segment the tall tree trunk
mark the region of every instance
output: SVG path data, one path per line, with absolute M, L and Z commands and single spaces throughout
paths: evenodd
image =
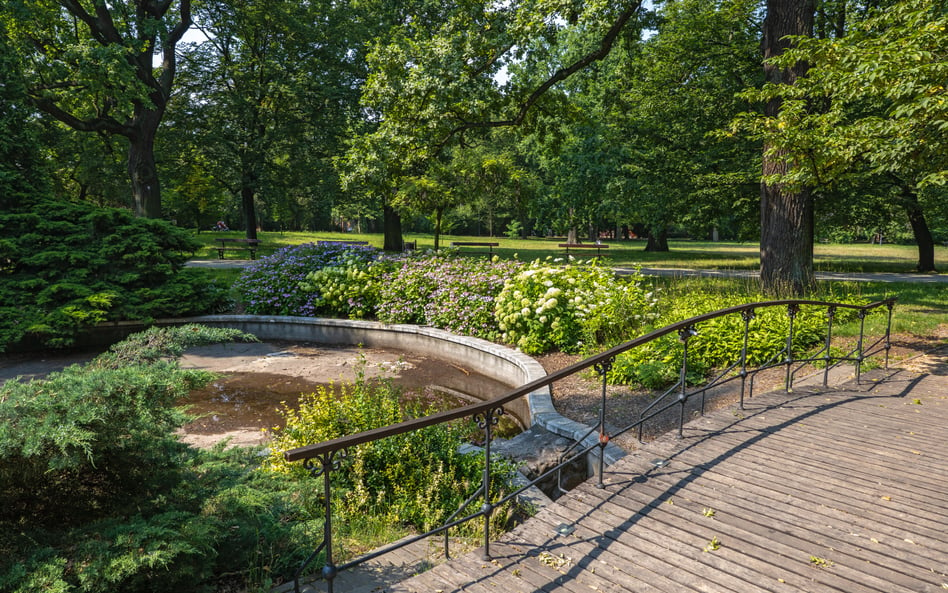
M 648 233 L 647 244 L 644 251 L 648 252 L 666 252 L 670 251 L 667 238 L 667 229 L 663 228 L 657 232 L 651 228 Z
M 242 218 L 246 226 L 246 238 L 251 239 L 257 239 L 257 233 L 255 199 L 257 192 L 258 177 L 254 167 L 254 155 L 249 151 L 244 150 L 239 153 L 239 157 L 241 165 L 241 185 L 240 189 Z
M 442 207 L 437 207 L 435 210 L 435 225 L 434 244 L 434 248 L 436 251 L 440 249 L 440 241 L 442 220 L 444 208 Z
M 918 264 L 916 270 L 920 272 L 936 272 L 934 249 L 935 243 L 920 204 L 916 192 L 906 189 L 903 194 L 904 205 L 918 247 Z
M 251 239 L 257 239 L 256 211 L 255 210 L 255 192 L 251 184 L 245 182 L 241 189 L 241 206 L 243 218 L 246 225 L 246 238 Z
M 779 185 L 772 185 L 764 181 L 761 185 L 761 217 L 760 270 L 762 290 L 771 295 L 800 295 L 810 290 L 814 284 L 813 261 L 813 201 L 808 191 L 790 191 Z M 788 46 L 786 35 L 812 35 L 814 8 L 812 0 L 768 0 L 762 43 L 764 59 L 780 55 Z M 766 176 L 787 172 L 791 166 L 783 153 L 764 144 L 762 174 Z M 802 63 L 785 70 L 766 64 L 765 71 L 768 82 L 776 84 L 792 84 L 806 71 L 807 65 Z M 780 100 L 772 100 L 765 107 L 765 115 L 774 116 L 780 111 Z
M 395 251 L 399 252 L 404 250 L 404 246 L 401 227 L 401 221 L 399 213 L 389 205 L 385 204 L 383 208 L 384 251 Z
M 154 149 L 154 131 L 144 132 L 139 137 L 130 138 L 127 162 L 127 169 L 131 185 L 133 210 L 137 216 L 149 218 L 160 218 L 162 213 L 160 184 L 157 173 Z

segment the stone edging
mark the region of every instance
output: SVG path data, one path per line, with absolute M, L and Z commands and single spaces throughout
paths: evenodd
M 177 325 L 192 323 L 239 329 L 255 335 L 261 339 L 309 341 L 324 344 L 353 345 L 398 349 L 425 354 L 472 367 L 482 374 L 492 377 L 513 387 L 521 386 L 546 376 L 546 372 L 536 360 L 516 350 L 481 339 L 454 334 L 437 328 L 404 324 L 387 324 L 370 321 L 284 316 L 237 315 L 210 315 L 187 318 L 163 319 L 156 321 L 156 325 Z M 531 425 L 538 425 L 557 435 L 576 441 L 582 438 L 584 447 L 598 444 L 598 433 L 586 425 L 566 418 L 555 411 L 549 387 L 542 387 L 527 395 L 525 404 L 512 410 L 516 416 Z M 619 446 L 610 443 L 605 446 L 605 462 L 610 465 L 626 454 Z

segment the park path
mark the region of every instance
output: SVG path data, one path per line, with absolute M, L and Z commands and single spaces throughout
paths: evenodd
M 924 372 L 899 371 L 883 382 L 849 383 L 834 391 L 811 388 L 792 393 L 774 392 L 749 400 L 744 411 L 728 407 L 689 423 L 681 440 L 672 435 L 651 442 L 608 468 L 603 490 L 589 480 L 491 546 L 492 560 L 484 561 L 479 550 L 385 589 L 389 593 L 409 593 L 461 591 L 519 593 L 557 592 L 806 591 L 905 593 L 944 591 L 948 586 L 948 457 L 943 446 L 948 435 L 948 376 L 944 353 Z M 574 531 L 561 536 L 565 525 Z

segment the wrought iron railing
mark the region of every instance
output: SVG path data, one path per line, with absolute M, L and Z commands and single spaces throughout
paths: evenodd
M 752 397 L 756 375 L 765 370 L 784 367 L 784 388 L 791 391 L 797 373 L 810 363 L 822 363 L 824 387 L 832 367 L 849 362 L 854 364 L 856 380 L 860 382 L 863 362 L 869 357 L 884 352 L 884 366 L 888 370 L 892 313 L 896 298 L 890 298 L 866 305 L 805 300 L 779 300 L 741 305 L 701 315 L 658 329 L 564 368 L 493 399 L 380 428 L 286 451 L 283 455 L 288 462 L 301 461 L 314 477 L 322 477 L 325 510 L 323 540 L 299 568 L 295 576 L 295 591 L 299 593 L 300 578 L 315 558 L 324 553 L 324 565 L 320 573 L 331 593 L 337 574 L 397 549 L 443 533 L 447 547 L 447 533 L 452 528 L 477 519 L 483 519 L 483 557 L 490 558 L 491 518 L 496 509 L 512 501 L 527 489 L 555 476 L 559 485 L 559 470 L 587 457 L 598 448 L 597 487 L 603 487 L 605 448 L 612 438 L 637 428 L 641 440 L 643 424 L 679 406 L 678 434 L 682 434 L 685 418 L 685 406 L 692 398 L 701 397 L 700 411 L 703 415 L 708 390 L 737 379 L 741 382 L 739 406 L 743 409 L 746 397 Z M 339 469 L 348 449 L 365 443 L 463 418 L 473 418 L 484 432 L 484 467 L 481 485 L 446 523 L 435 529 L 400 541 L 339 565 L 334 564 L 331 474 Z M 504 413 L 504 406 L 558 381 L 593 367 L 603 380 L 598 423 L 567 449 L 556 466 L 496 500 L 490 500 L 492 452 L 493 428 Z M 617 355 L 670 334 L 679 336 L 683 349 L 678 381 L 640 413 L 636 421 L 609 434 L 605 428 L 608 416 L 607 375 Z M 692 388 L 688 383 L 689 357 L 688 344 L 699 333 L 702 322 L 730 315 L 740 315 L 743 322 L 743 346 L 737 360 L 700 386 Z M 789 320 L 785 348 L 762 365 L 748 367 L 750 325 L 757 311 L 768 307 L 785 307 Z M 802 306 L 825 309 L 826 330 L 822 349 L 811 355 L 794 352 L 794 323 Z M 834 322 L 839 309 L 854 310 L 859 320 L 859 333 L 855 346 L 846 354 L 836 355 L 830 351 Z M 869 312 L 883 307 L 887 310 L 886 333 L 867 346 L 865 337 L 865 319 Z M 475 512 L 459 517 L 460 512 L 480 499 L 484 500 Z M 596 431 L 599 435 L 594 444 L 583 446 Z

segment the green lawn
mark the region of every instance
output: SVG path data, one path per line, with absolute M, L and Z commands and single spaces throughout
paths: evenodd
M 644 252 L 645 242 L 640 240 L 630 241 L 607 241 L 608 249 L 604 251 L 605 259 L 612 265 L 704 269 L 756 269 L 759 265 L 759 246 L 755 243 L 689 241 L 670 241 L 670 251 L 663 253 Z M 829 244 L 817 244 L 815 248 L 815 266 L 818 271 L 849 272 L 910 272 L 917 261 L 917 248 L 909 245 Z M 509 258 L 515 257 L 527 261 L 548 256 L 561 257 L 564 252 L 556 246 L 564 239 L 512 239 L 501 237 L 443 236 L 441 244 L 445 246 L 454 241 L 488 241 L 500 243 L 494 250 L 500 257 Z M 377 247 L 382 247 L 382 234 L 275 232 L 262 232 L 257 236 L 264 242 L 259 253 L 265 255 L 285 246 L 321 240 L 364 240 Z M 216 259 L 215 240 L 222 237 L 241 237 L 239 232 L 205 232 L 194 235 L 206 246 L 194 255 L 196 259 Z M 415 241 L 419 249 L 434 248 L 433 235 L 407 233 L 405 241 Z M 948 247 L 936 247 L 936 265 L 941 269 L 948 269 Z M 471 252 L 484 249 L 470 248 Z

